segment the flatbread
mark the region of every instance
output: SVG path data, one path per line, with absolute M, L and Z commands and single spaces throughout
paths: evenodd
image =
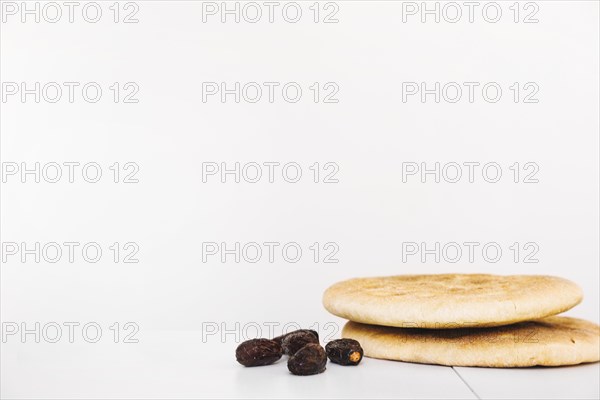
M 335 284 L 325 291 L 323 301 L 325 308 L 333 314 L 357 322 L 379 325 L 401 327 L 416 327 L 434 329 L 456 328 L 464 326 L 491 327 L 546 317 L 566 311 L 582 301 L 582 290 L 572 282 L 558 277 L 535 275 L 520 275 L 506 276 L 483 274 L 438 274 L 436 275 L 406 275 L 371 278 L 357 278 Z
M 408 329 L 378 326 L 349 322 L 343 328 L 342 337 L 359 341 L 367 357 L 411 362 L 452 366 L 497 367 L 516 367 L 572 365 L 589 362 L 597 362 L 600 358 L 600 326 L 584 320 L 566 317 L 547 317 L 547 318 L 500 327 L 484 328 L 469 328 L 437 330 L 427 329 Z

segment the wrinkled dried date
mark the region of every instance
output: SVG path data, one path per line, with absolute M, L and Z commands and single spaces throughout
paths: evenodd
M 326 352 L 329 359 L 334 363 L 342 365 L 358 365 L 362 359 L 364 352 L 359 342 L 353 339 L 339 339 L 329 342 L 326 346 Z
M 272 364 L 281 358 L 283 353 L 281 345 L 273 340 L 265 339 L 253 339 L 244 342 L 239 345 L 236 350 L 236 358 L 239 363 L 247 367 L 262 366 Z
M 299 350 L 288 359 L 288 368 L 291 373 L 295 375 L 312 375 L 322 373 L 326 368 L 327 356 L 325 350 L 318 343 L 309 343 Z
M 278 342 L 276 343 L 282 344 L 284 339 L 289 335 L 301 332 L 305 332 L 310 333 L 314 335 L 318 342 L 319 337 L 318 333 L 316 331 L 307 329 L 301 329 L 279 336 L 278 336 L 272 339 L 272 340 Z
M 310 331 L 304 330 L 300 330 L 286 335 L 282 342 L 282 346 L 284 354 L 291 356 L 306 345 L 312 343 L 319 344 L 318 336 L 314 336 L 316 335 Z

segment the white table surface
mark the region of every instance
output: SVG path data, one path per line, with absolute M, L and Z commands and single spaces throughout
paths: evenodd
M 143 333 L 138 344 L 115 344 L 105 340 L 95 344 L 83 343 L 64 344 L 8 343 L 2 345 L 2 398 L 252 398 L 456 398 L 460 399 L 529 398 L 593 399 L 599 396 L 599 363 L 563 368 L 531 368 L 511 369 L 455 368 L 370 359 L 366 358 L 358 367 L 344 367 L 329 363 L 325 372 L 319 375 L 307 377 L 293 376 L 287 372 L 285 357 L 274 365 L 254 368 L 244 368 L 234 358 L 235 343 L 218 344 L 202 343 L 199 331 L 163 331 Z
M 600 396 L 599 382 L 600 372 L 600 364 L 595 363 L 568 367 L 552 368 L 539 368 L 498 369 L 472 368 L 459 367 L 455 368 L 480 398 L 493 399 L 517 398 L 522 399 L 558 399 L 573 398 L 581 399 L 585 398 L 596 399 Z

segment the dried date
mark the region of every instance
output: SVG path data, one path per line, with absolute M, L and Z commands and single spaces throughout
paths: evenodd
M 300 330 L 286 335 L 282 342 L 282 346 L 284 354 L 291 356 L 295 354 L 299 350 L 308 344 L 312 343 L 319 344 L 319 339 L 315 334 L 310 331 L 306 330 Z
M 353 339 L 340 339 L 329 342 L 326 346 L 326 353 L 331 362 L 343 365 L 358 365 L 362 359 L 364 352 L 359 342 Z
M 236 358 L 239 363 L 247 367 L 262 366 L 272 364 L 281 358 L 283 353 L 281 345 L 273 340 L 265 339 L 253 339 L 244 342 L 239 345 L 236 350 Z
M 324 372 L 326 368 L 327 356 L 323 347 L 316 343 L 309 343 L 299 350 L 289 358 L 287 366 L 290 372 L 295 375 L 312 375 Z
M 275 337 L 271 340 L 278 342 L 280 344 L 282 344 L 284 339 L 288 336 L 297 333 L 301 332 L 305 332 L 310 333 L 315 336 L 316 339 L 319 340 L 319 336 L 317 332 L 313 330 L 305 329 L 301 329 L 299 330 L 293 331 L 283 335 Z

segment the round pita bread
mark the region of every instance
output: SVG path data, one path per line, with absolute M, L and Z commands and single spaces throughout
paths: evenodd
M 463 325 L 483 327 L 497 326 L 550 316 L 566 311 L 582 301 L 582 290 L 571 281 L 556 277 L 536 275 L 530 276 L 523 275 L 505 276 L 482 274 L 440 274 L 438 275 L 405 275 L 385 277 L 352 279 L 335 284 L 325 291 L 323 301 L 325 308 L 333 314 L 350 320 L 362 323 L 406 328 L 411 327 L 442 329 L 459 327 Z
M 427 329 L 408 329 L 378 326 L 349 322 L 345 326 L 342 332 L 342 337 L 358 340 L 363 348 L 366 357 L 410 362 L 454 366 L 495 367 L 516 367 L 572 365 L 588 362 L 597 362 L 600 358 L 600 327 L 593 323 L 579 319 L 564 317 L 548 317 L 543 319 L 499 327 L 485 328 L 470 328 L 437 330 Z

